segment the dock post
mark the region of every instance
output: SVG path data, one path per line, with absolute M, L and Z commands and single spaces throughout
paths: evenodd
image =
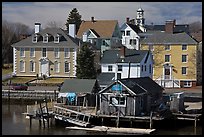
M 195 116 L 194 125 L 194 133 L 196 136 L 196 132 L 197 122 L 197 116 Z
M 150 115 L 150 129 L 152 129 L 152 125 L 153 123 L 152 118 L 153 112 L 151 110 Z
M 132 129 L 132 119 L 130 117 L 130 126 Z
M 40 128 L 42 124 L 41 122 L 41 119 L 39 119 L 39 124 Z
M 31 115 L 29 116 L 30 122 L 30 129 L 32 126 L 32 116 Z
M 101 122 L 103 127 L 103 122 L 104 120 L 102 116 L 102 121 Z

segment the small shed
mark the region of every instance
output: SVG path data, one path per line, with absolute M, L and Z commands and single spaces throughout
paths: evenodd
M 147 114 L 149 116 L 150 112 L 160 105 L 162 100 L 162 96 L 163 88 L 150 78 L 148 77 L 141 77 L 139 78 L 130 78 L 117 80 L 99 92 L 100 111 L 99 114 L 104 115 L 109 115 L 130 116 L 138 116 Z
M 182 111 L 180 112 L 184 111 L 184 92 L 181 92 L 177 93 L 173 93 L 170 97 L 170 110 L 173 112 L 177 112 Z
M 65 105 L 82 106 L 86 107 L 88 106 L 92 106 L 94 107 L 96 102 L 95 99 L 96 99 L 95 94 L 98 93 L 99 89 L 99 87 L 98 83 L 96 79 L 66 79 L 63 84 L 59 92 L 58 97 L 60 101 L 61 98 L 61 102 L 67 104 Z

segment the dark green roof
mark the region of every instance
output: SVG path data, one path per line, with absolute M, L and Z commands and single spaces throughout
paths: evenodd
M 60 93 L 66 93 L 70 92 L 81 93 L 92 93 L 94 89 L 96 83 L 96 79 L 66 79 L 63 84 L 60 90 Z
M 115 81 L 115 73 L 100 73 L 97 78 L 99 85 L 108 85 Z
M 156 32 L 149 35 L 141 41 L 141 44 L 197 44 L 197 42 L 190 36 L 186 33 L 184 32 L 182 33 L 178 33 L 172 34 L 164 32 Z
M 105 51 L 101 60 L 101 63 L 107 64 L 122 63 L 129 63 L 127 62 L 136 63 L 140 63 L 145 57 L 148 53 L 150 51 L 146 50 L 141 50 L 129 49 L 125 49 L 125 55 L 124 59 L 120 57 L 120 50 L 118 49 L 114 49 L 112 50 L 107 50 Z
M 36 34 L 39 34 L 41 38 L 43 36 L 46 34 L 50 34 L 48 35 L 55 37 L 53 36 L 57 36 L 57 34 L 60 34 L 61 35 L 61 39 L 59 43 L 54 43 L 54 41 L 53 40 L 48 42 L 49 43 L 43 43 L 43 40 L 38 41 L 37 43 L 33 43 L 32 40 L 32 38 L 34 34 L 33 34 L 29 37 L 18 42 L 12 45 L 12 47 L 16 47 L 20 46 L 25 47 L 45 47 L 49 46 L 54 47 L 62 47 L 66 46 L 71 47 L 75 47 L 77 46 L 78 48 L 78 44 L 80 40 L 78 38 L 74 38 L 68 35 L 68 31 L 67 33 L 66 31 L 61 29 L 62 28 L 48 28 L 43 30 L 40 32 Z

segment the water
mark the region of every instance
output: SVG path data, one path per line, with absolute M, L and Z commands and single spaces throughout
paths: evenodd
M 55 125 L 54 123 L 48 128 L 39 127 L 39 122 L 36 120 L 32 120 L 32 128 L 30 128 L 30 123 L 29 119 L 26 119 L 24 115 L 22 113 L 26 112 L 26 104 L 14 104 L 2 103 L 2 135 L 100 135 L 105 135 L 105 133 L 97 132 L 90 132 L 79 130 L 71 130 L 65 129 L 65 125 Z M 202 128 L 200 124 L 196 129 L 196 134 L 193 126 L 193 122 L 192 121 L 192 126 L 188 126 L 177 128 L 159 129 L 158 128 L 154 134 L 155 135 L 202 135 Z

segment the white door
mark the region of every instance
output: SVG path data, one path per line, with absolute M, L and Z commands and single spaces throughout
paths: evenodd
M 41 63 L 41 76 L 45 75 L 48 76 L 49 76 L 49 61 L 45 60 L 42 60 Z

